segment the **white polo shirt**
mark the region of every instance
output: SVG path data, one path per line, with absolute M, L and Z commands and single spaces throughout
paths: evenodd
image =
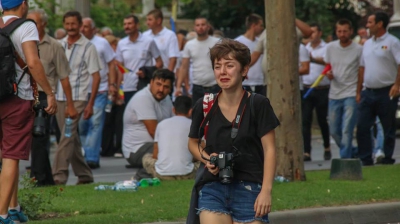
M 112 61 L 115 57 L 115 53 L 106 39 L 98 36 L 94 35 L 92 39 L 90 41 L 96 48 L 98 54 L 103 68 L 100 71 L 101 80 L 98 91 L 103 92 L 108 90 L 108 76 L 109 70 L 108 63 Z M 87 92 L 91 93 L 92 81 L 92 76 L 90 79 L 89 91 Z
M 214 73 L 212 67 L 209 54 L 210 50 L 220 39 L 210 36 L 205 40 L 200 41 L 196 38 L 187 42 L 184 48 L 183 54 L 183 58 L 189 58 L 192 60 L 193 70 L 193 79 L 192 84 L 208 87 L 215 85 L 216 81 L 214 77 Z
M 160 101 L 157 101 L 152 94 L 150 90 L 150 84 L 148 86 L 137 92 L 131 99 L 128 103 L 125 110 L 123 118 L 123 136 L 122 143 L 123 147 L 122 150 L 125 158 L 129 158 L 130 153 L 136 153 L 138 149 L 146 143 L 154 141 L 143 122 L 143 120 L 156 120 L 159 122 L 167 118 L 172 117 L 172 109 L 173 107 L 172 102 L 169 96 L 164 99 Z
M 393 85 L 396 79 L 398 67 L 400 63 L 400 41 L 394 36 L 386 32 L 383 36 L 376 38 L 373 37 L 369 39 L 364 43 L 362 55 L 360 61 L 360 66 L 365 67 L 364 76 L 364 86 L 368 88 L 381 88 Z
M 242 84 L 245 86 L 245 85 L 249 86 L 264 85 L 264 72 L 263 74 L 261 63 L 263 58 L 262 54 L 257 61 L 253 66 L 251 66 L 248 72 L 247 79 L 244 80 Z M 249 39 L 242 35 L 238 37 L 235 40 L 246 45 L 249 49 L 252 54 L 258 42 L 260 40 L 257 38 L 253 41 Z
M 144 36 L 139 32 L 139 36 L 135 42 L 130 41 L 129 36 L 122 39 L 118 42 L 116 53 L 116 60 L 123 64 L 124 66 L 133 71 L 124 74 L 124 81 L 123 88 L 124 92 L 137 91 L 138 77 L 137 73 L 140 67 L 145 66 L 152 66 L 152 59 L 158 58 L 160 56 L 160 52 L 152 38 Z
M 310 55 L 304 44 L 300 44 L 299 47 L 299 67 L 301 67 L 301 63 L 308 62 L 310 62 Z M 302 74 L 299 78 L 299 84 L 300 90 L 303 90 L 303 76 Z
M 72 93 L 72 97 L 73 101 L 88 101 L 88 93 L 90 78 L 94 72 L 98 72 L 102 69 L 102 65 L 99 57 L 96 50 L 95 46 L 85 37 L 81 35 L 80 39 L 73 44 L 69 49 L 68 46 L 68 35 L 60 41 L 61 44 L 65 50 L 66 54 L 71 70 L 69 77 L 69 81 L 71 86 Z M 58 83 L 56 98 L 59 101 L 67 101 L 60 81 Z
M 147 36 L 153 39 L 155 42 L 160 52 L 163 63 L 164 68 L 168 68 L 169 64 L 169 59 L 174 57 L 178 58 L 180 57 L 180 53 L 178 45 L 178 41 L 175 33 L 165 27 L 157 34 L 155 36 L 152 31 L 153 30 L 148 30 L 142 34 L 144 35 L 142 36 Z
M 315 63 L 311 62 L 310 65 L 310 72 L 308 75 L 304 75 L 303 78 L 303 84 L 306 85 L 312 85 L 316 79 L 317 79 L 324 69 L 326 65 L 322 65 Z M 326 44 L 322 39 L 321 42 L 316 48 L 312 48 L 310 43 L 306 44 L 306 48 L 310 53 L 313 58 L 324 58 L 326 50 Z M 330 82 L 328 78 L 324 77 L 322 81 L 320 82 L 318 86 L 325 86 L 330 85 Z

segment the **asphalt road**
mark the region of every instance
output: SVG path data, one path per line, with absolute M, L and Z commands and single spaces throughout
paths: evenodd
M 93 170 L 94 180 L 96 183 L 105 182 L 115 182 L 123 180 L 127 180 L 131 179 L 134 175 L 138 169 L 127 168 L 124 166 L 128 164 L 126 160 L 122 158 L 102 157 L 100 163 L 101 168 Z M 311 156 L 313 160 L 309 162 L 305 162 L 305 170 L 319 170 L 330 169 L 331 161 L 323 161 L 323 146 L 321 137 L 315 136 L 312 141 L 312 148 L 313 148 Z M 396 159 L 396 163 L 400 163 L 400 138 L 396 138 L 396 148 L 394 152 L 394 158 Z M 339 152 L 338 148 L 335 143 L 331 141 L 332 158 L 339 158 Z M 77 182 L 77 178 L 74 174 L 70 166 L 70 175 L 67 184 L 69 185 L 73 185 Z M 25 167 L 30 165 L 30 162 L 26 161 L 20 161 L 20 174 L 24 174 L 26 171 Z M 56 145 L 52 143 L 51 152 L 51 162 L 53 161 L 54 153 L 56 149 Z

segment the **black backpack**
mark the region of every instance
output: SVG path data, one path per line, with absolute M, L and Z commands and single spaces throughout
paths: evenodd
M 17 74 L 15 66 L 16 60 L 16 53 L 12 42 L 10 36 L 16 28 L 23 24 L 27 20 L 22 18 L 14 19 L 14 20 L 6 26 L 0 29 L 0 100 L 2 100 L 18 93 L 18 85 L 22 79 L 25 72 L 17 82 L 16 80 Z

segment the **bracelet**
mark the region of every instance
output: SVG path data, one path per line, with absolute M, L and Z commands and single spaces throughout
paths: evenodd
M 55 91 L 52 90 L 50 94 L 48 94 L 46 93 L 47 96 L 54 96 L 55 95 Z
M 115 86 L 113 87 L 117 88 L 117 84 L 115 83 L 111 83 L 110 86 Z

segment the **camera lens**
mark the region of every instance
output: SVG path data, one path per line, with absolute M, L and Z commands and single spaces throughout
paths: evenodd
M 229 169 L 222 169 L 221 171 L 220 169 L 219 176 L 220 180 L 222 184 L 227 184 L 231 183 L 231 182 L 233 178 L 233 170 Z
M 37 115 L 34 120 L 33 131 L 33 135 L 36 137 L 40 137 L 45 135 L 45 131 L 46 131 L 45 127 L 46 121 L 46 114 L 44 110 L 42 109 L 38 109 L 37 111 Z

